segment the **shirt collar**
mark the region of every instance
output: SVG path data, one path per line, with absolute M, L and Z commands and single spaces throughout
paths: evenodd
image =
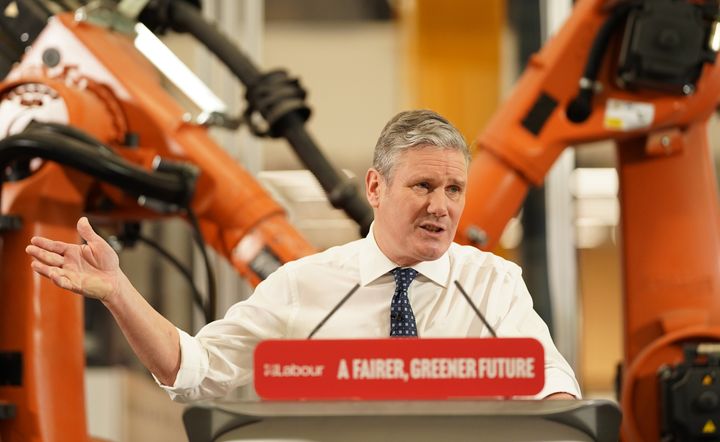
M 365 286 L 399 266 L 382 253 L 378 246 L 373 234 L 374 222 L 370 227 L 368 235 L 363 241 L 359 256 L 360 284 Z M 410 267 L 416 270 L 421 274 L 442 287 L 446 287 L 450 268 L 450 260 L 447 250 L 441 257 L 433 261 L 424 261 Z

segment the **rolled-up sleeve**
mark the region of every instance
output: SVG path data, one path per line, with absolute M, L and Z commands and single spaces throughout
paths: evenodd
M 158 385 L 166 391 L 173 400 L 180 400 L 194 389 L 201 384 L 203 380 L 207 375 L 209 363 L 207 353 L 199 341 L 184 331 L 178 328 L 178 332 L 180 345 L 181 359 L 180 367 L 173 386 L 167 386 L 163 384 L 153 375 Z
M 222 397 L 237 387 L 248 384 L 252 381 L 253 353 L 255 346 L 261 341 L 267 339 L 280 339 L 286 337 L 287 319 L 295 307 L 292 294 L 293 290 L 284 271 L 278 270 L 258 286 L 253 294 L 248 300 L 237 303 L 228 310 L 224 318 L 205 325 L 194 337 L 178 328 L 181 357 L 180 367 L 173 386 L 168 386 L 158 383 L 174 401 L 185 402 Z

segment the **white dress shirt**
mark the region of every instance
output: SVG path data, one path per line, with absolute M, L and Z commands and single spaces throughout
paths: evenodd
M 223 396 L 235 388 L 252 382 L 253 352 L 256 345 L 263 339 L 305 338 L 335 305 L 359 282 L 361 286 L 312 338 L 381 338 L 389 336 L 391 299 L 395 289 L 394 279 L 390 271 L 397 266 L 380 251 L 373 236 L 372 232 L 365 238 L 285 264 L 260 284 L 250 298 L 231 307 L 223 318 L 206 325 L 193 337 L 180 330 L 181 365 L 173 387 L 162 386 L 174 400 L 183 402 Z M 516 264 L 476 248 L 453 243 L 441 258 L 412 266 L 419 272 L 409 289 L 409 298 L 415 315 L 419 337 L 490 337 L 490 333 L 456 287 L 453 281 L 457 279 L 500 337 L 534 337 L 544 345 L 546 385 L 536 397 L 541 398 L 556 392 L 567 392 L 580 398 L 580 389 L 571 368 L 553 344 L 547 327 L 532 307 L 532 300 Z

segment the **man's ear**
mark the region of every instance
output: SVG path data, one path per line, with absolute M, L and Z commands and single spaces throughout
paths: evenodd
M 367 171 L 365 180 L 366 188 L 366 196 L 369 203 L 372 208 L 377 208 L 379 205 L 380 196 L 380 192 L 382 185 L 382 178 L 380 174 L 376 169 L 371 168 Z

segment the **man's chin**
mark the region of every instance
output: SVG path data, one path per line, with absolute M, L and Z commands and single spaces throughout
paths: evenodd
M 449 242 L 445 244 L 422 249 L 419 254 L 422 261 L 433 261 L 438 259 L 442 257 L 449 248 L 450 243 Z

